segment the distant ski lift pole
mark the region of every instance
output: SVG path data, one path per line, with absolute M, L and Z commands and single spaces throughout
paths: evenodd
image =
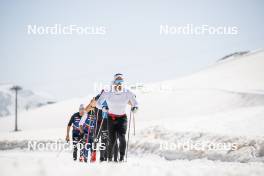
M 13 87 L 9 89 L 15 92 L 15 127 L 14 131 L 18 131 L 18 120 L 17 122 L 18 114 L 18 100 L 17 99 L 18 91 L 22 90 L 22 87 L 15 85 L 17 86 L 13 86 Z

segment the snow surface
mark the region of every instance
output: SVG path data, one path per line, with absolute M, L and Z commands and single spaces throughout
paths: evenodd
M 206 160 L 191 160 L 193 161 L 183 160 L 168 161 L 154 155 L 149 155 L 143 158 L 142 157 L 132 156 L 129 158 L 129 162 L 120 164 L 108 163 L 103 163 L 85 164 L 71 161 L 71 153 L 63 153 L 59 155 L 49 152 L 45 153 L 33 152 L 26 152 L 22 153 L 18 151 L 10 151 L 8 152 L 0 152 L 0 164 L 1 166 L 0 175 L 16 176 L 18 175 L 39 175 L 43 176 L 48 175 L 61 175 L 65 176 L 82 175 L 92 175 L 96 176 L 101 175 L 114 175 L 118 176 L 131 175 L 142 175 L 163 176 L 180 175 L 193 175 L 197 176 L 208 175 L 212 175 L 221 176 L 226 175 L 233 176 L 237 175 L 242 176 L 257 176 L 263 174 L 264 170 L 264 163 L 243 163 L 229 162 L 231 163 Z
M 25 150 L 28 140 L 42 141 L 64 139 L 67 123 L 72 113 L 76 111 L 80 103 L 87 104 L 91 96 L 65 101 L 24 112 L 19 114 L 19 132 L 12 132 L 14 117 L 0 119 L 0 155 L 1 175 L 16 175 L 18 170 L 23 175 L 70 175 L 78 173 L 100 175 L 133 175 L 137 174 L 166 175 L 264 175 L 264 117 L 264 51 L 260 50 L 230 59 L 226 59 L 196 73 L 179 79 L 144 85 L 141 89 L 136 91 L 138 100 L 140 104 L 140 111 L 135 115 L 136 121 L 136 136 L 131 135 L 129 149 L 129 161 L 118 165 L 110 163 L 81 164 L 72 162 L 70 152 L 64 152 L 59 154 L 55 152 L 30 152 Z M 230 143 L 236 146 L 236 150 L 212 150 L 208 148 L 201 150 L 188 150 L 169 148 L 160 148 L 161 144 L 167 143 L 175 145 L 181 141 L 190 141 L 194 143 Z

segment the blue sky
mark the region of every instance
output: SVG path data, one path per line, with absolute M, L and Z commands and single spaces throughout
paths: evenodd
M 40 1 L 34 0 L 16 1 L 0 0 L 0 7 L 0 83 L 13 83 L 18 84 L 26 88 L 50 93 L 58 99 L 65 99 L 93 93 L 93 83 L 97 81 L 110 82 L 115 72 L 122 72 L 128 82 L 150 82 L 176 78 L 183 75 L 192 73 L 213 63 L 220 58 L 235 51 L 254 50 L 264 47 L 264 25 L 263 21 L 264 13 L 264 2 L 260 0 L 230 1 L 226 0 L 218 1 L 163 0 L 157 1 L 100 1 L 79 0 L 73 1 L 52 0 Z M 54 36 L 48 35 L 27 35 L 27 27 L 31 24 L 50 26 L 55 24 L 84 26 L 91 25 L 106 25 L 106 35 L 100 37 L 96 36 L 58 35 Z M 167 24 L 173 26 L 179 26 L 189 24 L 219 26 L 238 26 L 238 35 L 218 35 L 214 36 L 206 35 L 199 36 L 177 35 L 170 35 L 166 36 L 160 35 L 159 30 L 161 24 Z

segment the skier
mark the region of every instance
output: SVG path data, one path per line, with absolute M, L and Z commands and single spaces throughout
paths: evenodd
M 120 156 L 119 160 L 120 162 L 124 161 L 124 158 L 126 150 L 126 141 L 125 137 L 127 128 L 127 122 L 126 107 L 129 102 L 130 102 L 132 106 L 131 111 L 135 113 L 136 112 L 138 108 L 138 104 L 134 94 L 128 90 L 124 88 L 123 83 L 124 82 L 123 75 L 119 73 L 118 73 L 114 75 L 114 79 L 112 84 L 112 88 L 108 91 L 104 91 L 96 103 L 97 108 L 102 109 L 103 112 L 108 112 L 108 124 L 109 136 L 110 142 L 109 140 L 108 155 L 108 161 L 112 161 L 113 147 L 115 143 L 117 137 L 119 140 L 119 150 Z M 106 102 L 108 106 L 107 107 L 103 105 L 103 102 Z
M 93 108 L 96 116 L 96 121 L 94 133 L 94 138 L 96 138 L 94 143 L 95 149 L 97 146 L 98 141 L 99 143 L 99 139 L 101 140 L 101 144 L 105 145 L 103 146 L 105 147 L 100 148 L 100 162 L 107 161 L 107 148 L 109 144 L 108 129 L 107 125 L 108 123 L 108 119 L 104 117 L 104 114 L 101 109 L 99 109 L 96 107 L 95 106 L 97 101 L 103 92 L 105 90 L 102 90 L 101 93 L 96 96 L 89 104 L 86 108 Z M 114 161 L 117 161 L 118 150 L 117 145 L 115 145 L 114 152 Z M 93 151 L 92 155 L 91 156 L 91 161 L 96 161 L 96 151 Z M 102 104 L 106 107 L 107 107 L 107 103 L 105 102 Z
M 101 143 L 105 146 L 105 148 L 100 150 L 100 162 L 106 161 L 107 160 L 107 156 L 108 138 L 107 121 L 108 120 L 104 118 L 104 115 L 101 109 L 99 109 L 96 107 L 95 106 L 95 111 L 97 115 L 97 124 L 96 135 L 98 139 L 97 140 L 101 139 Z M 98 94 L 95 98 L 95 104 L 96 106 L 96 101 L 98 100 L 100 96 L 103 92 L 103 89 L 100 94 Z M 105 101 L 103 104 L 106 106 L 107 106 Z
M 79 123 L 80 129 L 80 133 L 82 134 L 83 138 L 83 156 L 82 160 L 85 162 L 89 161 L 88 160 L 89 152 L 90 150 L 90 157 L 94 151 L 93 150 L 93 145 L 92 147 L 94 135 L 94 129 L 96 121 L 96 119 L 95 115 L 94 110 L 90 110 L 89 112 L 82 117 Z
M 80 120 L 84 113 L 84 106 L 81 104 L 79 108 L 79 112 L 74 113 L 71 117 L 69 123 L 68 121 L 66 136 L 66 141 L 69 142 L 70 140 L 69 133 L 72 125 L 73 128 L 72 131 L 73 148 L 73 160 L 76 161 L 77 159 L 77 154 L 78 150 L 77 145 L 81 140 L 81 135 L 79 127 L 79 124 Z M 82 151 L 80 151 L 80 158 L 82 155 Z
M 94 97 L 86 107 L 86 109 L 85 107 L 86 112 L 93 111 L 95 116 L 94 128 L 93 133 L 93 142 L 94 148 L 97 148 L 98 139 L 96 138 L 100 138 L 100 135 L 98 135 L 99 131 L 99 129 L 98 125 L 101 123 L 102 119 L 102 111 L 96 108 L 96 101 L 99 97 L 99 95 L 95 96 L 97 97 Z M 96 160 L 96 150 L 93 150 L 91 154 L 91 162 L 95 162 Z M 102 149 L 100 149 L 100 151 L 105 151 Z M 102 156 L 104 155 L 101 154 L 100 156 Z M 101 161 L 101 157 L 100 158 Z

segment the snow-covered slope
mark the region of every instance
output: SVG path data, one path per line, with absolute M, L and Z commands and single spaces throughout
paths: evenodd
M 178 130 L 182 130 L 209 131 L 223 134 L 258 135 L 262 136 L 264 131 L 261 124 L 264 124 L 264 118 L 262 118 L 264 114 L 264 51 L 260 50 L 239 56 L 230 59 L 226 59 L 198 72 L 179 79 L 152 84 L 144 85 L 144 90 L 140 93 L 139 97 L 141 104 L 142 114 L 142 118 L 149 118 L 149 120 L 160 120 L 162 125 L 171 126 Z M 177 122 L 173 123 L 167 123 L 165 119 L 170 119 Z
M 249 161 L 264 161 L 264 130 L 263 126 L 264 122 L 264 72 L 263 68 L 264 64 L 264 50 L 253 52 L 240 56 L 234 58 L 226 59 L 201 71 L 179 79 L 170 81 L 166 81 L 159 83 L 144 85 L 144 89 L 140 91 L 138 97 L 141 104 L 141 111 L 137 115 L 138 123 L 142 123 L 142 134 L 148 134 L 139 137 L 133 144 L 136 151 L 143 150 L 158 154 L 169 159 L 184 159 L 207 158 L 226 161 L 238 161 L 242 162 Z M 170 149 L 166 150 L 160 150 L 159 145 L 160 141 L 170 141 L 174 146 L 181 140 L 190 140 L 193 142 L 219 141 L 218 142 L 228 141 L 232 143 L 237 143 L 241 148 L 234 152 L 213 151 L 205 150 L 201 152 L 197 151 L 186 151 Z
M 140 110 L 137 115 L 138 123 L 141 127 L 157 125 L 165 126 L 176 131 L 194 131 L 213 132 L 223 134 L 229 134 L 262 136 L 264 131 L 261 125 L 264 121 L 262 117 L 264 104 L 264 94 L 262 94 L 264 89 L 264 71 L 262 67 L 264 64 L 264 51 L 253 52 L 231 59 L 226 59 L 213 65 L 206 69 L 188 76 L 175 80 L 152 84 L 145 85 L 145 87 L 151 87 L 151 91 L 138 91 L 137 94 L 140 104 Z M 50 105 L 26 112 L 20 113 L 19 125 L 22 130 L 35 130 L 59 128 L 63 128 L 70 115 L 77 110 L 78 104 L 89 102 L 89 95 L 88 97 L 71 100 Z M 13 117 L 7 119 L 1 119 L 1 131 L 11 130 L 13 125 Z M 31 123 L 37 119 L 41 124 L 36 126 Z M 166 88 L 160 90 L 160 87 Z
M 130 141 L 130 151 L 129 156 L 137 159 L 132 159 L 131 163 L 125 166 L 124 173 L 126 169 L 137 169 L 143 171 L 145 167 L 156 167 L 155 163 L 166 165 L 170 168 L 161 168 L 160 172 L 178 167 L 184 167 L 189 164 L 196 166 L 199 162 L 199 168 L 204 168 L 209 165 L 213 168 L 220 168 L 224 165 L 221 161 L 232 162 L 223 167 L 224 169 L 231 167 L 225 174 L 235 173 L 235 175 L 250 175 L 254 170 L 255 175 L 263 175 L 264 157 L 264 117 L 264 51 L 257 51 L 238 56 L 220 61 L 204 70 L 179 79 L 144 85 L 143 90 L 136 91 L 138 99 L 140 103 L 140 111 L 135 115 L 136 121 L 136 136 L 131 136 Z M 50 140 L 63 139 L 65 134 L 66 125 L 72 113 L 76 112 L 80 103 L 87 104 L 92 96 L 83 97 L 46 106 L 36 109 L 20 113 L 19 118 L 19 127 L 22 131 L 15 133 L 10 131 L 13 127 L 13 116 L 9 118 L 0 119 L 0 145 L 1 149 L 24 148 L 27 141 L 34 139 L 41 141 Z M 174 146 L 183 141 L 188 141 L 192 143 L 228 143 L 236 145 L 236 150 L 211 150 L 208 147 L 203 150 L 186 150 L 170 148 L 160 148 L 160 144 L 168 143 Z M 102 166 L 90 166 L 89 169 L 93 172 Z M 156 159 L 154 163 L 149 155 L 164 158 L 162 159 Z M 144 159 L 145 164 L 140 164 L 137 158 L 142 158 L 148 156 Z M 187 173 L 184 171 L 178 174 L 197 175 L 198 171 L 194 173 Z M 183 164 L 178 159 L 192 160 Z M 105 167 L 101 174 L 108 173 L 109 169 Z M 243 166 L 235 162 L 246 162 Z M 171 171 L 170 175 L 175 175 L 177 171 Z M 167 163 L 166 160 L 177 160 L 173 162 Z M 208 160 L 215 161 L 210 165 Z M 200 171 L 201 175 L 207 174 Z M 69 153 L 61 153 L 65 156 Z M 211 169 L 206 173 L 212 173 Z M 78 172 L 81 170 L 77 169 L 74 171 Z M 250 162 L 258 162 L 253 164 Z
M 167 84 L 174 89 L 189 88 L 193 89 L 194 88 L 208 88 L 230 90 L 230 91 L 257 92 L 263 93 L 264 89 L 264 73 L 263 69 L 264 63 L 264 50 L 257 50 L 259 51 L 250 52 L 246 54 L 232 58 L 228 58 L 217 63 L 209 67 L 198 72 L 182 78 L 176 80 L 168 81 L 163 82 L 162 84 Z
M 28 90 L 23 90 L 19 91 L 19 95 L 18 107 L 20 111 L 23 110 L 27 110 L 38 107 L 54 102 L 50 97 L 46 97 L 33 92 L 34 91 Z M 5 116 L 7 116 L 13 113 L 14 111 L 15 102 L 14 93 L 9 89 L 14 86 L 10 84 L 0 84 L 0 117 Z

